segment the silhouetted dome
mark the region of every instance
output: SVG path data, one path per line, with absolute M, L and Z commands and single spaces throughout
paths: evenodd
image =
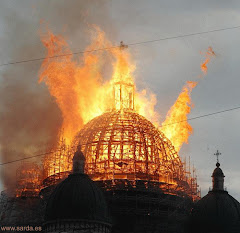
M 209 233 L 222 233 L 220 232 L 229 233 L 240 233 L 240 203 L 230 195 L 224 189 L 224 175 L 219 163 L 217 163 L 212 175 L 212 179 L 213 185 L 212 191 L 209 191 L 207 195 L 197 202 L 192 210 L 191 214 L 190 223 L 190 232 L 198 233 L 202 232 Z
M 227 233 L 235 232 L 239 232 L 240 210 L 240 203 L 225 191 L 220 190 L 218 191 L 211 191 L 199 201 L 195 205 L 192 211 L 191 216 L 191 221 L 192 229 L 194 228 L 197 230 L 193 232 L 229 232 Z M 236 227 L 238 230 L 231 229 Z
M 66 179 L 58 185 L 50 196 L 47 204 L 45 217 L 46 221 L 61 220 L 77 220 L 81 219 L 84 220 L 97 221 L 105 223 L 109 223 L 109 218 L 107 206 L 104 195 L 100 189 L 86 174 L 77 173 L 69 175 L 67 179 Z
M 193 210 L 192 209 L 192 214 L 194 217 L 201 218 L 201 219 L 205 218 L 211 221 L 213 220 L 213 221 L 217 220 L 219 222 L 226 222 L 234 220 L 240 220 L 240 203 L 230 195 L 229 195 L 227 191 L 210 191 L 207 195 L 197 202 Z

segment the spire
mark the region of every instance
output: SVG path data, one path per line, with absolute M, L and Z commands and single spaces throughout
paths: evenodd
M 221 155 L 221 154 L 217 149 L 217 152 L 213 155 L 216 155 L 217 159 L 217 161 L 216 166 L 219 167 L 220 166 L 219 159 L 219 155 Z
M 84 174 L 85 160 L 85 158 L 81 150 L 81 146 L 79 145 L 77 146 L 77 150 L 74 154 L 72 162 L 73 160 L 73 173 L 75 174 L 79 173 L 77 174 Z
M 220 167 L 219 159 L 219 155 L 221 155 L 218 150 L 217 151 L 214 155 L 216 155 L 217 159 L 216 167 L 213 172 L 212 177 L 212 187 L 213 185 L 212 189 L 213 191 L 222 190 L 223 192 L 224 188 L 224 177 L 225 177 L 221 168 Z
M 118 59 L 116 72 L 113 83 L 113 108 L 117 110 L 129 109 L 132 110 L 134 109 L 134 85 L 133 80 L 129 73 L 130 71 L 128 66 L 129 66 L 127 58 L 124 52 L 124 50 L 128 48 L 128 45 L 124 44 L 122 40 L 119 46 L 118 47 L 120 51 L 118 54 L 117 61 Z

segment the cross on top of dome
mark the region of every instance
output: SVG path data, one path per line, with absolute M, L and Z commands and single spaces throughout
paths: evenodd
M 128 45 L 125 45 L 122 40 L 120 43 L 119 49 L 120 47 L 120 51 L 121 50 L 128 48 Z
M 218 151 L 214 154 L 217 158 L 216 168 L 214 170 L 212 174 L 212 179 L 213 189 L 211 190 L 215 191 L 219 191 L 219 190 L 223 191 L 224 189 L 224 177 L 225 177 L 223 172 L 221 168 L 220 169 L 219 156 L 220 155 L 222 154 L 217 150 Z
M 219 155 L 221 155 L 221 154 L 217 149 L 217 152 L 213 154 L 217 157 L 217 161 L 216 166 L 219 167 L 220 166 L 219 159 Z

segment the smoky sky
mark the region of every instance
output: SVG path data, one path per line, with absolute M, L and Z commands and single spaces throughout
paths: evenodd
M 126 44 L 149 40 L 240 25 L 240 1 L 221 1 L 217 0 L 209 1 L 176 0 L 168 1 L 144 1 L 140 0 L 120 1 L 114 0 L 110 1 L 26 1 L 7 1 L 0 0 L 0 63 L 44 57 L 45 50 L 40 40 L 39 33 L 41 22 L 45 22 L 54 33 L 63 35 L 73 51 L 82 51 L 90 41 L 89 30 L 91 24 L 96 24 L 104 31 L 113 44 L 118 44 L 122 39 Z M 192 99 L 194 106 L 189 118 L 240 106 L 239 51 L 240 34 L 239 29 L 225 31 L 131 46 L 129 49 L 136 63 L 135 77 L 137 84 L 137 88 L 148 88 L 156 94 L 158 102 L 156 109 L 160 114 L 163 121 L 168 110 L 173 104 L 187 80 L 199 81 L 198 86 L 192 91 Z M 58 128 L 62 121 L 61 114 L 53 99 L 49 94 L 46 85 L 37 83 L 41 61 L 0 67 L 0 134 L 1 162 L 32 155 L 34 152 L 44 150 L 56 136 Z M 237 110 L 221 114 L 189 121 L 195 132 L 190 136 L 188 145 L 184 145 L 180 152 L 181 157 L 190 157 L 197 170 L 199 184 L 204 196 L 211 185 L 211 174 L 215 166 L 216 160 L 213 154 L 219 149 L 222 153 L 220 160 L 221 166 L 225 174 L 225 184 L 230 194 L 240 200 L 240 173 L 238 168 L 240 163 L 238 143 L 240 137 L 239 128 L 240 111 Z M 200 65 L 204 58 L 200 52 L 204 52 L 210 45 L 217 55 L 208 66 L 208 74 L 202 79 L 197 78 L 201 74 Z M 1 169 L 1 178 L 5 184 L 9 183 L 9 176 L 15 177 L 16 165 L 5 165 Z
M 41 62 L 31 63 L 23 65 L 14 65 L 1 68 L 0 104 L 1 107 L 0 124 L 1 162 L 5 162 L 29 156 L 46 150 L 55 140 L 62 121 L 61 114 L 54 100 L 49 94 L 48 89 L 42 84 L 38 84 L 38 76 Z M 91 5 L 83 1 L 75 1 L 66 5 L 63 1 L 55 5 L 50 1 L 43 3 L 26 1 L 18 6 L 16 2 L 11 2 L 3 1 L 1 4 L 1 21 L 2 23 L 0 40 L 1 48 L 1 63 L 5 63 L 11 61 L 23 60 L 40 57 L 44 57 L 45 51 L 40 40 L 40 31 L 43 24 L 47 24 L 51 29 L 57 33 L 66 33 L 66 40 L 69 35 L 77 34 L 80 27 L 82 31 L 78 36 L 79 43 L 75 46 L 80 49 L 84 48 L 89 41 L 88 24 L 92 24 L 103 15 L 106 15 L 100 20 L 104 23 L 108 16 L 106 2 L 98 1 L 92 1 Z M 14 184 L 16 173 L 16 168 L 20 165 L 16 163 L 10 166 L 10 169 L 1 168 L 1 179 L 6 187 Z M 48 7 L 54 7 L 54 12 L 50 11 Z M 41 157 L 34 160 L 41 163 Z M 98 11 L 92 18 L 93 10 Z

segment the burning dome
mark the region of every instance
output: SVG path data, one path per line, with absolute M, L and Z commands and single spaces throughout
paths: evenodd
M 63 142 L 56 153 L 47 155 L 44 161 L 44 168 L 45 174 L 43 183 L 44 187 L 49 186 L 65 177 L 72 169 L 71 159 L 74 151 L 80 143 L 83 153 L 86 158 L 85 172 L 95 181 L 103 181 L 128 180 L 129 182 L 142 181 L 155 182 L 162 190 L 166 190 L 166 193 L 173 193 L 177 195 L 182 191 L 183 196 L 190 196 L 194 199 L 198 197 L 196 177 L 191 177 L 190 166 L 186 172 L 186 163 L 182 162 L 177 152 L 180 143 L 175 144 L 171 138 L 158 129 L 148 120 L 142 114 L 148 109 L 151 113 L 149 105 L 142 100 L 136 92 L 136 88 L 132 74 L 135 69 L 130 60 L 130 54 L 124 50 L 127 46 L 121 43 L 119 49 L 111 51 L 116 59 L 113 71 L 112 79 L 99 89 L 100 93 L 96 94 L 95 91 L 90 94 L 95 96 L 93 105 L 89 100 L 76 104 L 74 111 L 67 111 L 68 119 L 71 124 L 71 130 L 67 127 L 68 131 L 63 138 L 68 134 L 72 136 L 66 139 L 67 143 Z M 185 133 L 180 132 L 174 127 L 173 131 L 175 135 L 179 136 L 181 142 L 186 142 L 185 136 L 189 136 L 188 124 Z M 184 97 L 190 105 L 188 95 L 189 91 L 186 87 Z M 83 126 L 79 127 L 80 120 L 87 124 Z M 182 114 L 182 107 L 179 113 L 173 115 L 182 116 Z M 82 116 L 79 118 L 74 115 L 76 112 Z M 189 110 L 187 105 L 187 111 L 183 110 L 184 114 Z M 80 91 L 77 96 L 82 97 Z M 163 124 L 164 127 L 173 122 L 167 124 Z M 88 106 L 92 106 L 91 110 Z
M 133 111 L 127 110 L 113 111 L 107 112 L 100 116 L 95 118 L 85 125 L 75 138 L 74 143 L 75 147 L 80 143 L 86 158 L 86 171 L 94 180 L 103 179 L 110 179 L 151 180 L 175 184 L 177 175 L 181 173 L 181 162 L 179 157 L 171 143 L 152 123 L 142 116 Z

